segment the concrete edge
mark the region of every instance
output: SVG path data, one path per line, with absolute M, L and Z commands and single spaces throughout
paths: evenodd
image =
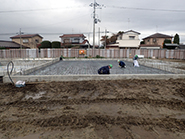
M 157 80 L 164 79 L 168 80 L 169 79 L 185 79 L 185 74 L 113 74 L 109 75 L 32 75 L 26 76 L 28 75 L 11 76 L 12 79 L 14 83 L 19 80 L 27 82 L 43 82 L 60 81 L 80 81 L 97 80 L 113 80 L 130 79 L 153 79 Z M 11 82 L 8 76 L 4 76 L 3 79 L 3 83 L 11 83 Z
M 13 75 L 26 75 L 33 72 L 42 68 L 44 68 L 48 66 L 58 62 L 59 60 L 60 59 L 57 59 L 50 61 L 42 64 L 33 68 L 30 68 L 25 70 L 21 72 L 19 72 Z

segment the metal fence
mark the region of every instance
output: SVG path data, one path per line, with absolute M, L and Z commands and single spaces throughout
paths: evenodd
M 79 51 L 84 49 L 42 49 L 41 48 L 40 53 L 38 49 L 10 49 L 8 50 L 0 50 L 0 58 L 53 58 L 60 57 L 62 54 L 64 58 L 65 57 L 87 57 L 85 56 L 92 57 L 96 57 L 97 55 L 101 57 L 110 58 L 131 58 L 136 54 L 140 55 L 144 55 L 145 58 L 153 58 L 151 57 L 160 58 L 166 58 L 181 59 L 185 59 L 185 51 L 184 49 L 174 50 L 167 50 L 161 49 L 157 50 L 139 49 L 121 49 L 117 50 L 113 49 L 86 49 L 85 52 L 87 53 L 83 54 L 80 54 Z

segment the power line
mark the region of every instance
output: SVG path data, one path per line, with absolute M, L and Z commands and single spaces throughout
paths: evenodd
M 56 10 L 68 9 L 77 8 L 81 8 L 85 6 L 76 6 L 74 7 L 67 7 L 53 8 L 39 9 L 35 9 L 21 10 L 14 10 L 4 11 L 0 11 L 0 15 L 2 13 L 11 13 L 24 12 L 30 12 L 43 11 Z
M 53 8 L 40 9 L 36 9 L 20 10 L 14 10 L 4 11 L 0 11 L 0 14 L 5 13 L 9 13 L 24 12 L 31 12 L 42 11 L 55 10 L 70 9 L 75 8 L 79 8 L 86 7 L 86 5 L 84 5 L 82 6 L 65 7 Z M 166 9 L 162 9 L 148 8 L 144 8 L 132 7 L 128 7 L 116 6 L 112 5 L 114 6 L 105 6 L 108 8 L 124 9 L 133 10 L 139 10 L 152 11 L 156 11 L 171 12 L 185 12 L 185 10 L 181 10 L 171 9 L 170 10 Z
M 135 10 L 142 10 L 153 11 L 157 11 L 170 12 L 185 12 L 185 10 L 181 10 L 171 9 L 172 10 L 164 9 L 159 9 L 149 8 L 151 9 L 147 8 L 142 8 L 132 7 L 128 7 L 114 6 L 107 6 L 107 7 L 121 9 Z

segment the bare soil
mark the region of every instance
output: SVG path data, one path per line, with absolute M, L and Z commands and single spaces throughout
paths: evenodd
M 168 80 L 123 80 L 101 81 L 87 81 L 65 82 L 30 83 L 27 83 L 25 87 L 21 88 L 17 88 L 11 84 L 0 84 L 0 138 L 3 139 L 55 139 L 126 139 L 185 139 L 185 79 L 170 79 Z

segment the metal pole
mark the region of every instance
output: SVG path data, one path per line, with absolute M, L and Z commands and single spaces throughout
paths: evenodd
M 94 0 L 93 9 L 94 7 L 93 16 L 93 50 L 94 52 L 95 44 L 95 19 L 96 21 L 95 14 L 96 11 L 94 10 L 96 9 L 95 6 L 95 0 Z
M 20 29 L 20 33 L 19 31 L 20 39 L 20 47 L 22 50 L 21 39 L 21 27 Z
M 88 40 L 89 38 L 88 43 L 88 56 L 89 58 L 90 48 L 90 43 L 89 45 L 90 38 L 90 34 L 88 34 Z
M 99 26 L 99 30 L 98 41 L 98 45 L 100 49 L 100 28 Z
M 105 28 L 105 50 L 106 48 L 106 34 L 107 30 Z

